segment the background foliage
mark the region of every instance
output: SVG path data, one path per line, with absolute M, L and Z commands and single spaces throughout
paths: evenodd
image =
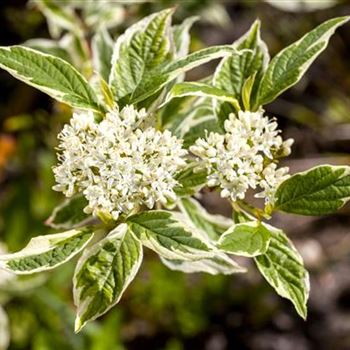
M 4 278 L 0 277 L 0 302 L 8 314 L 11 336 L 10 349 L 109 349 L 207 349 L 211 350 L 230 349 L 329 349 L 344 350 L 350 347 L 350 273 L 349 205 L 336 215 L 318 218 L 283 216 L 283 221 L 276 216 L 275 223 L 288 231 L 302 253 L 311 275 L 312 287 L 309 316 L 306 323 L 297 317 L 288 302 L 280 299 L 252 268 L 245 276 L 211 276 L 202 274 L 186 275 L 168 270 L 160 264 L 154 254 L 148 252 L 139 276 L 130 287 L 119 305 L 99 321 L 91 324 L 79 335 L 73 335 L 74 309 L 71 296 L 71 279 L 73 262 L 43 277 L 24 278 L 2 287 Z M 61 197 L 51 190 L 53 179 L 51 167 L 55 162 L 53 150 L 57 143 L 56 136 L 62 125 L 70 116 L 70 111 L 60 104 L 53 104 L 49 98 L 0 71 L 0 237 L 10 251 L 16 250 L 24 246 L 32 236 L 50 231 L 43 224 Z M 350 33 L 348 25 L 336 33 L 327 50 L 316 62 L 300 83 L 268 107 L 268 113 L 277 116 L 286 136 L 296 139 L 293 156 L 287 161 L 293 173 L 321 163 L 349 164 L 350 128 L 349 107 L 350 75 L 349 51 Z M 225 3 L 221 6 L 211 1 L 157 1 L 152 3 L 136 4 L 120 7 L 120 18 L 114 29 L 115 35 L 143 16 L 177 2 L 178 7 L 175 18 L 180 19 L 188 15 L 201 14 L 204 19 L 194 27 L 195 39 L 191 45 L 196 49 L 209 45 L 230 43 L 247 30 L 257 16 L 263 23 L 262 34 L 273 54 L 327 18 L 350 14 L 350 6 L 344 3 L 329 1 L 329 7 L 321 9 L 302 7 L 297 14 L 270 3 L 245 1 Z M 26 1 L 3 1 L 0 12 L 2 27 L 0 34 L 0 45 L 19 43 L 37 37 L 49 37 L 47 24 L 34 3 L 27 8 Z M 207 209 L 226 214 L 225 203 L 209 194 L 204 199 Z M 191 71 L 192 79 L 204 76 L 210 65 Z

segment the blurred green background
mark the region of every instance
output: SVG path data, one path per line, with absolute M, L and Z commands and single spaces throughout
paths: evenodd
M 75 262 L 69 263 L 49 274 L 17 279 L 0 272 L 0 311 L 0 350 L 5 349 L 7 334 L 1 331 L 8 325 L 10 340 L 9 349 L 58 350 L 147 350 L 222 350 L 226 349 L 279 350 L 350 350 L 350 209 L 348 205 L 337 215 L 314 218 L 277 215 L 273 221 L 287 232 L 300 250 L 311 273 L 311 292 L 308 321 L 304 322 L 296 315 L 291 304 L 279 298 L 263 280 L 248 260 L 241 261 L 250 271 L 244 276 L 213 276 L 202 274 L 186 275 L 166 269 L 152 252 L 148 252 L 141 270 L 120 303 L 101 319 L 89 325 L 78 335 L 73 334 L 74 308 L 71 293 L 71 279 Z M 72 112 L 68 109 L 0 70 L 0 230 L 1 250 L 13 251 L 22 248 L 32 236 L 51 232 L 43 223 L 62 197 L 50 189 L 54 182 L 51 168 L 55 161 L 56 135 Z M 286 138 L 295 138 L 294 153 L 285 162 L 294 173 L 320 163 L 350 164 L 350 24 L 338 29 L 327 49 L 311 68 L 301 82 L 268 107 L 266 112 L 277 117 Z M 120 12 L 120 17 L 111 30 L 115 37 L 129 25 L 145 15 L 168 6 L 177 5 L 176 21 L 191 15 L 200 15 L 202 20 L 194 26 L 192 48 L 197 49 L 207 45 L 231 43 L 246 31 L 257 16 L 262 22 L 262 36 L 269 46 L 271 56 L 323 21 L 331 17 L 350 14 L 349 1 L 214 1 L 206 0 L 168 1 L 164 0 L 145 3 L 117 2 L 104 2 L 106 6 L 113 4 Z M 33 1 L 29 6 L 25 0 L 2 0 L 0 6 L 0 45 L 18 44 L 33 38 L 49 38 L 50 34 L 45 19 Z M 217 198 L 204 196 L 202 200 L 208 210 L 226 214 L 228 206 Z M 189 78 L 194 79 L 210 74 L 212 65 L 191 71 Z

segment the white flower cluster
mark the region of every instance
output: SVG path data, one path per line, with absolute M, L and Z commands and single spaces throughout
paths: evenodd
M 54 168 L 55 177 L 57 184 L 54 189 L 62 192 L 68 197 L 79 192 L 83 193 L 88 201 L 88 205 L 84 211 L 97 216 L 117 219 L 121 213 L 129 213 L 140 205 L 145 205 L 151 209 L 157 201 L 164 203 L 169 199 L 174 200 L 176 195 L 173 190 L 177 182 L 173 175 L 185 165 L 184 157 L 188 152 L 182 148 L 182 142 L 168 131 L 160 132 L 153 128 L 144 126 L 147 115 L 144 110 L 136 111 L 133 106 L 127 106 L 120 111 L 114 111 L 106 114 L 105 118 L 100 122 L 95 122 L 92 112 L 75 113 L 72 118 L 70 124 L 65 125 L 59 136 L 59 165 Z
M 208 186 L 212 187 L 221 186 L 221 197 L 229 197 L 233 200 L 244 198 L 248 188 L 255 189 L 259 186 L 263 191 L 255 196 L 265 198 L 266 202 L 273 201 L 274 192 L 279 184 L 287 178 L 289 169 L 286 167 L 277 169 L 277 158 L 289 155 L 293 139 L 283 141 L 280 135 L 276 121 L 263 117 L 263 110 L 256 112 L 247 112 L 239 111 L 238 115 L 230 114 L 224 125 L 225 135 L 211 132 L 205 139 L 199 138 L 189 151 L 200 158 L 201 164 L 207 168 L 208 174 Z

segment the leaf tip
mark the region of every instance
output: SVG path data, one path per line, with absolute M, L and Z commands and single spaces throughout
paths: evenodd
M 177 5 L 175 5 L 171 7 L 166 10 L 167 11 L 172 14 L 174 14 L 177 10 L 179 6 L 180 5 L 175 4 Z
M 258 18 L 256 18 L 252 25 L 252 28 L 256 30 L 260 30 L 261 26 L 261 20 Z
M 178 7 L 178 5 L 174 5 L 174 6 L 167 8 L 159 12 L 160 13 L 166 14 L 165 15 L 166 17 L 170 17 L 171 18 L 176 11 Z
M 343 23 L 345 23 L 349 21 L 350 20 L 350 16 L 348 15 L 349 16 L 345 16 L 339 17 L 339 20 Z
M 302 309 L 297 309 L 297 312 L 301 318 L 305 321 L 307 321 L 307 306 L 305 305 L 303 305 Z
M 84 326 L 85 326 L 86 322 L 85 321 L 84 323 L 78 314 L 75 320 L 75 323 L 74 332 L 77 334 L 81 331 Z

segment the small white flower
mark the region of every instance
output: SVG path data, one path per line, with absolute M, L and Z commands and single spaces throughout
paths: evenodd
M 247 112 L 239 111 L 237 115 L 231 113 L 224 124 L 225 134 L 211 133 L 204 138 L 199 138 L 189 150 L 201 160 L 201 165 L 206 167 L 208 174 L 207 183 L 209 187 L 221 186 L 221 197 L 234 199 L 244 199 L 246 191 L 250 188 L 255 189 L 259 187 L 264 190 L 257 196 L 264 197 L 266 201 L 272 201 L 275 188 L 287 177 L 288 168 L 277 169 L 274 158 L 289 155 L 293 139 L 283 141 L 276 121 L 263 116 L 263 110 L 256 112 Z
M 284 167 L 277 169 L 277 165 L 275 163 L 271 163 L 267 166 L 266 166 L 262 173 L 262 178 L 260 182 L 259 181 L 259 186 L 264 190 L 254 196 L 260 198 L 265 198 L 265 201 L 268 202 L 273 203 L 275 193 L 279 185 L 284 181 L 289 178 L 289 167 Z
M 136 111 L 133 106 L 126 106 L 123 110 L 108 113 L 100 123 L 95 122 L 93 112 L 75 113 L 69 125 L 65 125 L 58 137 L 60 141 L 58 158 L 60 163 L 53 169 L 57 184 L 54 189 L 62 192 L 69 197 L 79 192 L 84 194 L 89 203 L 84 211 L 97 216 L 117 219 L 121 213 L 129 213 L 141 205 L 152 208 L 156 202 L 166 203 L 168 199 L 174 200 L 175 194 L 173 190 L 177 183 L 173 176 L 186 164 L 184 158 L 187 153 L 182 147 L 182 142 L 168 131 L 161 132 L 151 127 L 146 127 L 145 121 L 147 117 L 145 110 Z

